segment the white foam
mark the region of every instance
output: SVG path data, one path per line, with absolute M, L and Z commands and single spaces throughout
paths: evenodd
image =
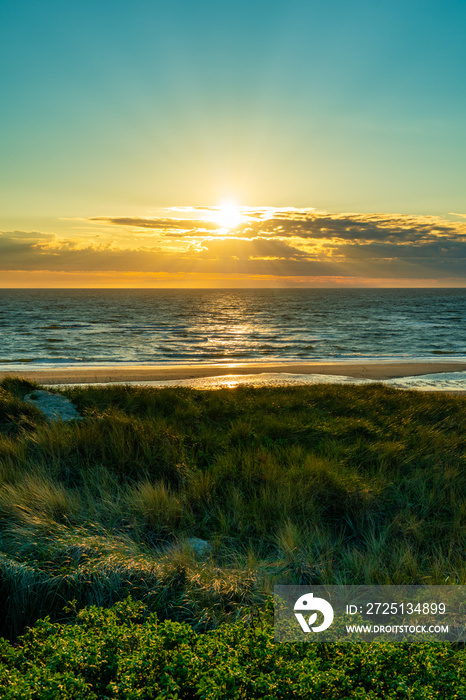
M 466 391 L 466 371 L 452 372 L 438 373 L 416 376 L 411 376 L 385 380 L 384 383 L 398 388 L 415 389 L 426 391 Z

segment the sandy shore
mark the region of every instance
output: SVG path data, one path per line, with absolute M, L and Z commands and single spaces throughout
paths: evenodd
M 0 379 L 9 376 L 21 377 L 44 385 L 117 382 L 121 383 L 185 379 L 219 376 L 270 373 L 311 374 L 341 375 L 360 379 L 379 380 L 446 372 L 452 372 L 466 370 L 466 362 L 437 361 L 419 362 L 405 361 L 407 362 L 376 362 L 292 363 L 266 364 L 266 363 L 219 365 L 208 364 L 190 365 L 166 365 L 152 366 L 148 365 L 88 368 L 44 369 L 37 370 L 5 371 L 0 372 Z

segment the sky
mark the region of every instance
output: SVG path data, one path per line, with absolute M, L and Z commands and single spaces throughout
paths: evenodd
M 147 0 L 2 0 L 0 7 L 0 96 L 0 287 L 121 287 L 466 286 L 466 164 L 466 3 L 462 0 L 394 0 L 387 2 L 352 0 L 248 0 L 227 1 Z

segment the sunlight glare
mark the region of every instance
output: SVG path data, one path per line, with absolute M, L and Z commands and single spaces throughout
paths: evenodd
M 225 229 L 233 229 L 248 219 L 240 213 L 240 208 L 234 203 L 228 201 L 217 206 L 211 215 L 211 219 Z

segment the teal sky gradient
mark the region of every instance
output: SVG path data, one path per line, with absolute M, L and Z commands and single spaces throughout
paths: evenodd
M 334 0 L 327 2 L 210 2 L 126 0 L 98 1 L 3 0 L 0 9 L 1 109 L 0 113 L 1 203 L 4 220 L 22 225 L 25 217 L 38 220 L 63 216 L 148 215 L 158 207 L 210 205 L 229 197 L 248 205 L 315 207 L 332 212 L 388 212 L 446 215 L 451 211 L 465 213 L 466 111 L 465 69 L 466 65 L 466 4 L 462 2 L 403 1 L 381 2 Z

